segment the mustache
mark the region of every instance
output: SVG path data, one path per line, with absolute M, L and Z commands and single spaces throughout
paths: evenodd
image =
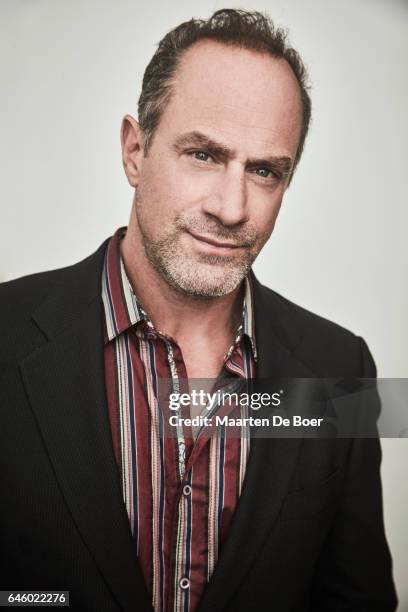
M 205 219 L 193 217 L 187 217 L 180 215 L 175 220 L 176 227 L 181 230 L 191 231 L 207 237 L 230 242 L 240 246 L 252 247 L 256 243 L 258 236 L 258 232 L 255 226 L 247 223 L 239 228 L 234 229 L 226 226 L 214 219 Z

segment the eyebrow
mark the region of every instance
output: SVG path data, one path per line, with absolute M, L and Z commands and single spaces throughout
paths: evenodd
M 178 137 L 172 147 L 179 153 L 186 147 L 202 148 L 209 152 L 219 159 L 225 161 L 237 158 L 234 150 L 198 131 L 192 131 Z M 281 175 L 285 177 L 290 174 L 292 167 L 292 159 L 287 156 L 269 156 L 260 158 L 248 158 L 245 165 L 250 168 L 266 166 L 277 172 Z

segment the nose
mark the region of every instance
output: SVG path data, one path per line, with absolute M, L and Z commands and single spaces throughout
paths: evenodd
M 240 224 L 248 220 L 247 195 L 247 187 L 245 173 L 245 169 L 241 163 L 236 162 L 229 162 L 219 176 L 213 192 L 205 201 L 203 207 L 203 211 L 217 218 L 224 226 L 232 226 Z

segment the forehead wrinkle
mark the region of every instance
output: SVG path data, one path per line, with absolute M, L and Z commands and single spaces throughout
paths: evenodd
M 237 128 L 241 130 L 251 132 L 245 137 L 253 143 L 259 143 L 259 145 L 268 147 L 272 145 L 280 148 L 279 143 L 282 138 L 293 128 L 292 124 L 285 127 L 281 124 L 274 126 L 269 126 L 261 125 L 259 122 L 249 121 L 242 118 L 230 118 L 227 114 L 220 119 L 211 109 L 201 112 L 199 117 L 195 116 L 194 112 L 188 116 L 194 121 L 198 119 L 201 127 L 205 130 L 207 127 L 210 133 L 225 134 L 228 138 Z M 285 155 L 290 153 L 286 142 L 284 143 L 284 151 L 280 152 Z M 215 138 L 208 136 L 211 140 L 215 141 Z M 217 143 L 225 147 L 224 143 Z M 199 130 L 194 130 L 198 132 L 205 134 Z M 190 110 L 186 109 L 187 113 Z
M 224 103 L 206 104 L 205 108 L 200 110 L 200 120 L 204 121 L 211 126 L 216 120 L 221 121 L 227 125 L 237 126 L 244 128 L 266 132 L 270 131 L 273 126 L 265 126 L 265 110 L 249 109 L 248 105 L 235 105 Z M 186 108 L 185 110 L 192 118 L 196 117 L 195 109 Z M 244 110 L 244 116 L 238 117 L 231 111 L 236 110 Z M 278 127 L 282 130 L 281 122 L 279 122 L 275 129 Z M 295 117 L 293 119 L 290 123 L 295 123 Z

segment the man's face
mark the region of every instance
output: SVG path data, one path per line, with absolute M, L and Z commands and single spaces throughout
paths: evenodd
M 204 298 L 226 295 L 239 285 L 272 232 L 296 153 L 301 127 L 301 107 L 299 87 L 287 62 L 251 51 L 227 46 L 210 41 L 201 41 L 186 52 L 177 71 L 171 100 L 165 109 L 154 135 L 147 157 L 140 155 L 137 178 L 134 182 L 136 189 L 135 204 L 139 235 L 150 263 L 165 281 L 179 292 Z

